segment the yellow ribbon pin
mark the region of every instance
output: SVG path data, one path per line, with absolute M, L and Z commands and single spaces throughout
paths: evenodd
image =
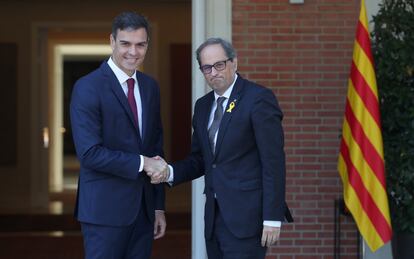
M 230 103 L 229 106 L 229 107 L 226 112 L 231 113 L 233 108 L 235 107 L 235 101 L 234 101 Z

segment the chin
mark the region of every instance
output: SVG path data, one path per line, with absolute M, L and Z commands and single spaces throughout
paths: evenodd
M 222 92 L 223 91 L 223 87 L 212 87 L 212 89 L 216 92 Z
M 135 71 L 137 67 L 138 66 L 125 66 L 125 68 L 129 71 Z
M 223 84 L 214 84 L 213 87 L 214 89 L 221 90 L 226 88 L 227 87 Z

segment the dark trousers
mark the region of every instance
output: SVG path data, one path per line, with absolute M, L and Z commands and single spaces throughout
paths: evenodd
M 215 210 L 215 218 L 212 237 L 211 239 L 206 240 L 206 244 L 207 254 L 209 259 L 264 259 L 266 254 L 266 248 L 261 246 L 261 233 L 249 238 L 238 238 L 232 234 L 225 224 L 218 206 L 216 203 Z M 247 221 L 246 224 L 250 224 Z
M 143 204 L 135 221 L 130 226 L 122 227 L 115 227 L 98 225 L 86 223 L 81 223 L 81 227 L 84 241 L 85 255 L 85 259 L 149 259 L 151 256 L 154 226 L 150 221 L 146 213 L 145 204 Z

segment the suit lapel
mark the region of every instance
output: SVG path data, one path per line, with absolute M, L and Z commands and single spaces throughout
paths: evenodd
M 216 158 L 218 153 L 219 155 L 220 148 L 225 134 L 230 122 L 233 115 L 237 110 L 238 103 L 239 103 L 242 96 L 243 85 L 243 81 L 240 75 L 239 75 L 231 94 L 225 109 L 224 112 L 219 128 L 216 142 L 215 153 L 214 153 Z
M 119 82 L 114 74 L 108 65 L 107 65 L 105 61 L 104 63 L 101 67 L 103 70 L 104 75 L 106 76 L 108 80 L 106 80 L 107 83 L 123 108 L 126 112 L 129 119 L 131 123 L 134 127 L 139 136 L 139 132 L 132 112 L 125 94 Z
M 136 73 L 141 100 L 141 106 L 142 112 L 141 110 L 142 131 L 141 129 L 142 133 L 141 139 L 142 139 L 144 143 L 146 138 L 144 138 L 144 137 L 148 131 L 148 120 L 150 96 L 149 87 L 144 87 L 145 83 L 141 74 L 138 70 Z

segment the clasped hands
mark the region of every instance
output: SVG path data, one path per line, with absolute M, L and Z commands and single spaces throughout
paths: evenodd
M 168 181 L 170 174 L 168 165 L 165 160 L 161 157 L 160 156 L 156 156 L 151 158 L 147 157 L 144 156 L 144 170 L 151 179 L 151 183 L 153 184 L 157 184 Z

